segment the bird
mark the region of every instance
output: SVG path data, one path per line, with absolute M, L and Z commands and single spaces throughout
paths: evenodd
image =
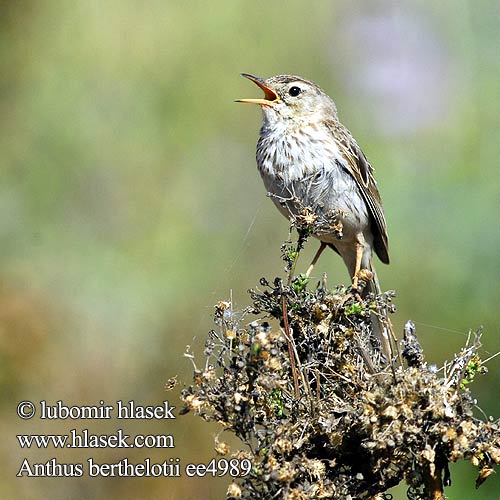
M 389 250 L 387 228 L 380 194 L 374 176 L 374 170 L 350 132 L 339 120 L 335 103 L 317 84 L 302 77 L 284 74 L 265 79 L 246 73 L 241 75 L 258 86 L 265 93 L 261 99 L 238 99 L 237 102 L 260 105 L 263 113 L 263 119 L 256 150 L 256 158 L 258 169 L 269 195 L 281 213 L 291 221 L 306 213 L 314 224 L 313 236 L 320 240 L 320 246 L 306 273 L 308 277 L 325 248 L 329 247 L 341 256 L 352 279 L 352 289 L 357 293 L 360 279 L 367 285 L 359 292 L 363 298 L 371 292 L 377 294 L 381 292 L 373 261 L 374 253 L 384 264 L 389 264 Z M 392 352 L 388 335 L 387 321 L 378 327 L 383 353 L 388 357 Z

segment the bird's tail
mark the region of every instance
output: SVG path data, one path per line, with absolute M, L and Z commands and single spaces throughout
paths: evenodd
M 392 365 L 397 353 L 397 344 L 392 325 L 388 313 L 387 306 L 377 303 L 376 310 L 371 313 L 371 320 L 373 333 L 380 343 L 381 352 L 388 363 Z M 373 293 L 376 297 L 382 293 L 376 272 L 371 258 L 368 269 L 372 275 L 371 279 L 366 281 L 366 285 L 362 292 L 362 298 L 366 298 L 369 293 Z

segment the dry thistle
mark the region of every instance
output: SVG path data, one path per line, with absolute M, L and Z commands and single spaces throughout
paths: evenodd
M 228 497 L 254 500 L 276 498 L 313 499 L 386 498 L 385 491 L 404 480 L 408 485 L 408 498 L 415 499 L 444 499 L 444 487 L 450 484 L 449 462 L 466 459 L 479 469 L 478 486 L 492 473 L 494 464 L 500 464 L 500 421 L 486 422 L 476 419 L 472 412 L 475 402 L 468 388 L 475 376 L 485 371 L 479 355 L 481 333 L 471 334 L 464 349 L 438 371 L 428 366 L 412 323 L 408 321 L 400 348 L 403 362 L 397 362 L 393 371 L 380 355 L 380 347 L 372 334 L 370 312 L 374 310 L 392 311 L 393 291 L 361 300 L 343 285 L 327 290 L 324 282 L 317 289 L 309 289 L 307 281 L 290 277 L 287 284 L 277 277 L 272 284 L 263 278 L 260 287 L 249 291 L 253 303 L 241 313 L 234 312 L 232 302 L 219 302 L 214 313 L 218 331 L 209 332 L 202 369 L 195 368 L 194 383 L 182 392 L 186 411 L 193 411 L 204 419 L 218 422 L 237 436 L 249 450 L 232 455 L 250 459 L 253 465 L 249 474 L 229 486 Z M 290 331 L 289 341 L 285 337 L 285 323 Z

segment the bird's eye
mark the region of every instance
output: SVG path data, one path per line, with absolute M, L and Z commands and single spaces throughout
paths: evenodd
M 294 97 L 298 96 L 301 92 L 301 90 L 300 88 L 296 86 L 292 86 L 289 90 L 289 95 L 293 97 Z

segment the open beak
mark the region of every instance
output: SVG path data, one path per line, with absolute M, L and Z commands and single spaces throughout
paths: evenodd
M 274 90 L 265 85 L 265 80 L 261 78 L 254 76 L 250 74 L 242 73 L 241 76 L 245 77 L 254 83 L 264 91 L 264 98 L 260 99 L 240 99 L 236 100 L 236 102 L 257 104 L 263 106 L 268 106 L 272 107 L 274 104 L 280 100 L 279 97 Z

